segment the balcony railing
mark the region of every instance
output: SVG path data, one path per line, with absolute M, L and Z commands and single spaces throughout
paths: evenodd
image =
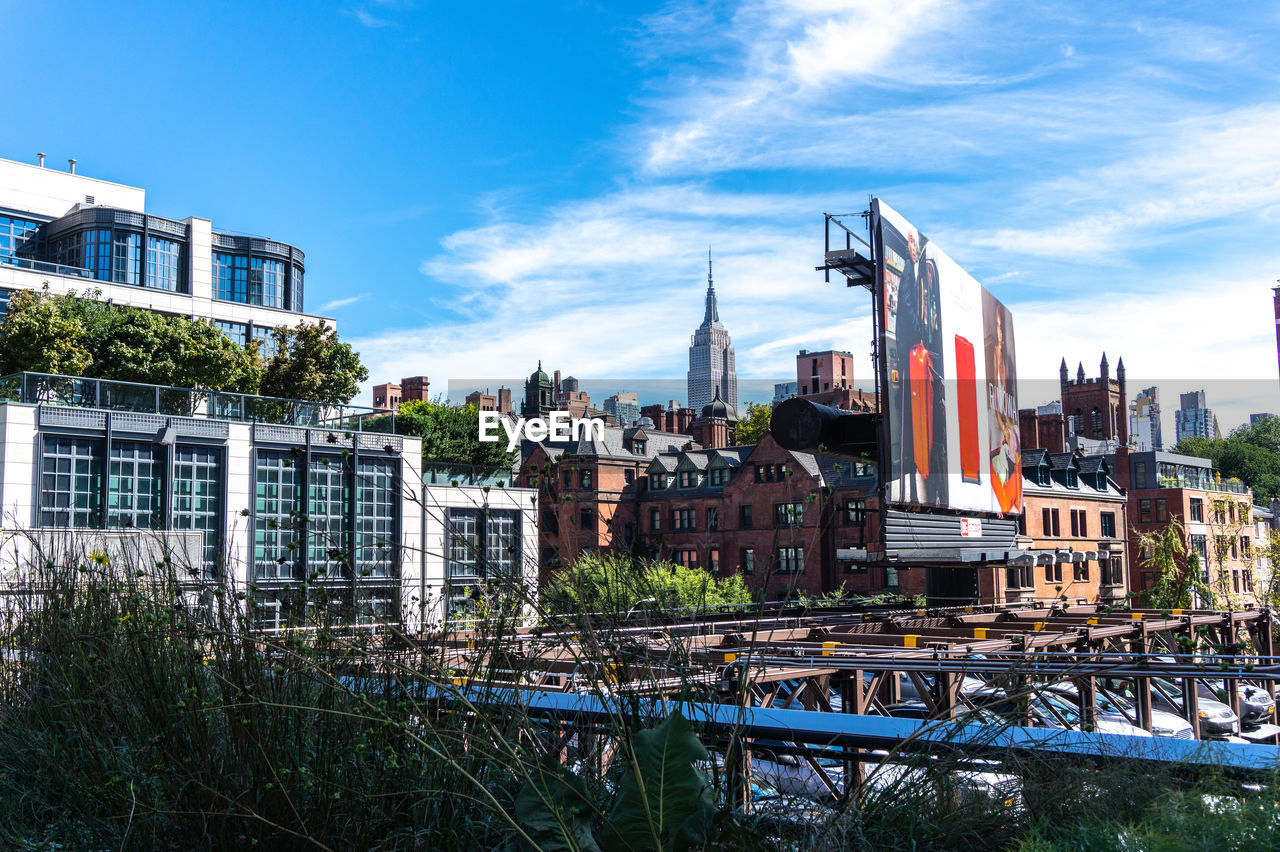
M 90 279 L 94 277 L 92 271 L 83 268 L 7 255 L 0 255 L 0 264 L 6 265 L 35 272 Z
M 382 409 L 214 391 L 50 374 L 24 372 L 0 378 L 0 403 L 6 402 L 155 414 L 227 421 L 388 433 L 395 432 L 395 412 Z
M 1198 490 L 1240 494 L 1246 493 L 1248 489 L 1241 481 L 1234 479 L 1218 479 L 1208 476 L 1190 476 L 1186 475 L 1172 476 L 1157 476 L 1157 488 L 1184 488 Z
M 423 464 L 422 479 L 424 484 L 433 485 L 485 486 L 502 488 L 513 487 L 513 474 L 510 468 L 434 462 Z

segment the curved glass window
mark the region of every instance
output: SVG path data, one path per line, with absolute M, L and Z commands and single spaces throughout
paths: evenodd
M 213 257 L 214 283 L 215 296 L 218 300 L 248 303 L 248 258 L 219 252 L 214 252 Z
M 174 291 L 181 291 L 181 244 L 175 241 L 154 237 L 148 237 L 146 263 L 146 286 L 153 288 Z
M 141 235 L 123 231 L 114 231 L 112 243 L 112 273 L 108 281 L 136 286 L 141 283 Z
M 250 259 L 249 282 L 249 300 L 251 304 L 278 308 L 283 306 L 284 278 L 284 265 L 279 262 L 256 257 Z

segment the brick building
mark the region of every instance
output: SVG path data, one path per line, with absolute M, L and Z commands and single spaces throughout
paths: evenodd
M 1018 531 L 1029 540 L 1036 564 L 1008 568 L 996 581 L 1003 584 L 996 597 L 1008 602 L 1057 599 L 1060 595 L 1094 601 L 1122 601 L 1128 590 L 1126 498 L 1105 456 L 1024 449 L 1022 460 L 1024 508 Z
M 1130 586 L 1135 591 L 1151 590 L 1156 582 L 1155 570 L 1145 564 L 1150 555 L 1139 542 L 1143 534 L 1162 532 L 1176 516 L 1185 528 L 1187 549 L 1196 553 L 1202 566 L 1201 577 L 1215 597 L 1214 607 L 1256 603 L 1255 590 L 1254 523 L 1252 515 L 1252 493 L 1237 480 L 1224 480 L 1207 459 L 1156 451 L 1132 452 L 1122 447 L 1117 454 L 1117 467 L 1123 485 L 1128 488 Z
M 1086 379 L 1082 362 L 1078 367 L 1076 379 L 1072 383 L 1068 378 L 1068 369 L 1064 358 L 1060 366 L 1060 386 L 1062 411 L 1071 424 L 1070 433 L 1082 437 L 1097 440 L 1114 440 L 1124 444 L 1128 439 L 1125 369 L 1122 357 L 1118 364 L 1115 378 L 1111 377 L 1107 358 L 1104 352 L 1100 364 L 1100 377 Z
M 401 379 L 399 383 L 387 383 L 375 385 L 373 391 L 373 407 L 384 409 L 398 409 L 401 403 L 411 401 L 428 401 L 429 381 L 427 376 L 415 376 Z

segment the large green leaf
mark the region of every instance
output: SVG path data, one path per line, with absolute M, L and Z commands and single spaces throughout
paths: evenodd
M 631 750 L 619 780 L 618 796 L 606 822 L 604 838 L 606 850 L 672 850 L 682 827 L 695 815 L 713 809 L 711 788 L 706 776 L 695 766 L 695 762 L 708 759 L 708 753 L 678 710 L 656 727 L 638 732 L 632 739 Z M 700 821 L 693 820 L 689 826 L 697 825 Z
M 560 852 L 578 850 L 585 852 L 598 852 L 599 848 L 591 832 L 592 807 L 583 780 L 560 763 L 553 757 L 548 757 L 537 766 L 520 791 L 516 800 L 516 819 L 539 849 L 545 852 Z M 530 848 L 522 842 L 517 848 Z

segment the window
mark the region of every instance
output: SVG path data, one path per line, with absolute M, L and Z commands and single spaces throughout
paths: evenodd
M 1204 516 L 1204 510 L 1203 499 L 1199 498 L 1189 498 L 1189 520 L 1195 522 L 1203 522 Z
M 707 527 L 708 530 L 718 530 L 718 507 L 709 507 L 706 509 Z
M 1207 562 L 1207 536 L 1194 534 L 1190 536 L 1191 550 L 1199 556 L 1202 566 Z
M 781 503 L 775 505 L 775 527 L 781 528 L 801 526 L 803 521 L 803 503 Z
M 657 531 L 661 529 L 661 511 L 657 508 L 650 509 L 650 531 Z
M 339 458 L 327 455 L 320 455 L 313 458 L 307 477 L 307 504 L 302 510 L 306 517 L 308 569 L 327 579 L 343 578 L 346 556 L 348 485 L 343 463 Z
M 648 486 L 650 490 L 662 489 L 666 487 L 666 478 L 665 474 L 659 473 L 653 473 L 648 475 Z
M 1060 537 L 1059 509 L 1055 508 L 1044 507 L 1042 510 L 1042 534 L 1047 537 Z
M 1083 509 L 1071 509 L 1071 535 L 1074 537 L 1080 537 L 1084 538 L 1088 537 L 1087 511 Z
M 865 500 L 858 499 L 847 501 L 845 507 L 845 516 L 846 524 L 853 526 L 860 526 L 864 523 L 866 505 Z
M 753 524 L 752 511 L 752 505 L 740 505 L 740 528 L 745 529 L 751 529 Z
M 1146 463 L 1142 461 L 1138 461 L 1134 463 L 1134 479 L 1133 488 L 1147 488 L 1147 472 Z
M 580 510 L 579 526 L 582 531 L 595 531 L 596 527 L 596 520 L 594 511 L 589 508 L 584 508 Z
M 1017 530 L 1020 535 L 1027 535 L 1027 526 L 1026 513 L 1025 511 L 1017 517 Z
M 635 471 L 631 469 L 626 469 L 624 472 L 624 484 L 632 484 L 635 479 Z
M 1045 566 L 1045 580 L 1049 583 L 1062 583 L 1062 563 L 1056 562 Z
M 398 498 L 398 486 L 395 465 L 388 461 L 370 461 L 358 460 L 356 475 L 356 512 L 354 525 L 356 570 L 358 576 L 388 578 L 394 576 L 397 542 L 395 536 L 395 502 Z
M 1101 411 L 1095 406 L 1090 413 L 1090 422 L 1091 436 L 1095 438 L 1102 437 L 1103 428 Z
M 149 236 L 147 242 L 146 268 L 145 281 L 147 287 L 171 291 L 182 291 L 181 250 L 182 244 L 176 241 Z
M 632 443 L 632 449 L 633 453 L 642 455 L 645 454 L 646 442 L 642 440 L 634 440 Z
M 449 508 L 445 516 L 446 546 L 445 577 L 450 610 L 456 610 L 459 591 L 485 578 L 496 578 L 508 581 L 520 578 L 522 567 L 520 523 L 520 515 L 518 511 L 475 508 Z M 552 547 L 549 554 L 544 554 L 544 560 L 553 561 L 556 553 Z
M 672 510 L 672 527 L 676 530 L 692 530 L 696 528 L 696 510 L 689 507 L 689 509 Z
M 174 452 L 172 495 L 173 529 L 178 530 L 195 530 L 203 533 L 203 568 L 206 577 L 212 576 L 219 565 L 222 518 L 221 508 L 222 500 L 221 466 L 223 451 L 217 448 L 177 445 Z
M 634 543 L 636 530 L 634 522 L 626 522 L 624 525 L 624 545 L 629 547 Z
M 564 472 L 564 488 L 573 488 L 573 471 L 566 469 Z
M 1241 557 L 1245 559 L 1251 558 L 1251 542 L 1248 536 L 1240 536 L 1240 549 Z
M 726 468 L 713 468 L 708 473 L 708 484 L 717 487 L 725 485 L 729 479 L 729 470 Z
M 1156 522 L 1161 523 L 1167 522 L 1169 518 L 1167 510 L 1167 498 L 1155 498 L 1155 518 Z
M 297 507 L 300 495 L 298 472 L 291 457 L 286 453 L 258 451 L 255 474 L 254 547 L 254 576 L 258 579 L 291 579 L 294 574 L 294 565 L 298 558 Z
M 248 303 L 248 258 L 219 252 L 213 252 L 213 280 L 215 299 L 243 303 Z
M 102 447 L 100 442 L 91 439 L 59 436 L 45 436 L 43 444 L 41 468 L 40 511 L 40 526 L 47 527 L 91 528 L 100 526 L 101 484 L 103 468 Z
M 741 552 L 740 569 L 743 574 L 750 575 L 754 573 L 755 569 L 754 552 L 754 548 L 743 548 Z
M 678 564 L 684 567 L 689 568 L 697 567 L 697 555 L 695 550 L 689 549 L 682 549 L 673 551 L 672 556 L 674 561 Z
M 683 489 L 692 488 L 696 487 L 700 484 L 699 475 L 697 471 L 684 470 L 679 472 L 678 477 L 678 486 Z
M 1009 590 L 1016 590 L 1034 587 L 1034 579 L 1031 566 L 1011 567 L 1006 568 L 1006 585 Z
M 1152 520 L 1152 500 L 1148 498 L 1144 498 L 1139 500 L 1139 518 L 1141 523 L 1150 523 Z
M 718 572 L 720 560 L 720 553 L 718 548 L 711 548 L 708 553 L 708 569 L 713 572 Z
M 1121 585 L 1123 581 L 1121 567 L 1122 569 L 1122 562 L 1118 555 L 1107 558 L 1105 553 L 1101 555 L 1099 562 L 1100 570 L 1100 583 L 1103 585 Z
M 253 325 L 251 332 L 251 339 L 258 341 L 259 345 L 259 357 L 266 360 L 273 358 L 278 351 L 278 345 L 275 339 L 274 332 L 274 328 L 265 326 Z
M 804 565 L 803 547 L 783 547 L 776 550 L 777 573 L 781 574 L 802 573 Z
M 1116 538 L 1115 512 L 1104 512 L 1100 514 L 1101 528 L 1101 536 L 1105 538 Z
M 279 308 L 283 307 L 284 281 L 284 266 L 281 262 L 254 257 L 249 260 L 248 291 L 250 304 Z
M 1073 570 L 1074 580 L 1078 582 L 1087 582 L 1089 579 L 1089 560 L 1081 562 L 1073 563 Z
M 28 239 L 32 237 L 40 226 L 40 223 L 11 216 L 4 214 L 0 214 L 0 257 L 11 257 L 30 253 L 23 250 Z
M 213 324 L 235 343 L 243 348 L 247 343 L 247 326 L 243 323 L 238 323 L 219 320 L 215 320 Z
M 163 527 L 162 502 L 164 450 L 149 442 L 119 441 L 112 443 L 108 471 L 107 508 L 106 526 L 112 528 L 157 529 Z
M 588 470 L 584 470 L 580 472 L 580 484 L 582 489 L 592 489 L 592 471 Z

